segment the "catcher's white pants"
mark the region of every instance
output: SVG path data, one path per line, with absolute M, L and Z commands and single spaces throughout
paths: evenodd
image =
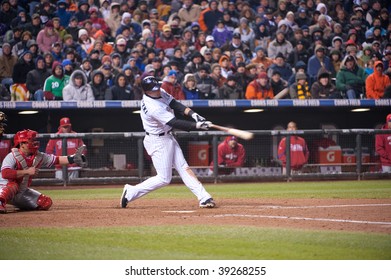
M 147 152 L 151 157 L 155 168 L 157 172 L 157 175 L 148 179 L 137 185 L 128 187 L 127 190 L 126 197 L 129 202 L 145 195 L 170 183 L 172 178 L 172 166 L 176 169 L 186 186 L 190 189 L 200 202 L 203 202 L 212 197 L 210 195 L 196 177 L 189 167 L 183 155 L 183 153 L 178 143 L 172 134 L 167 134 L 163 136 L 147 135 L 144 139 L 144 146 Z

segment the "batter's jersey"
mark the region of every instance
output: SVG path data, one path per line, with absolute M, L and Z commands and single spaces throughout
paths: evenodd
M 148 133 L 156 135 L 170 131 L 172 127 L 166 124 L 175 117 L 174 111 L 170 108 L 169 104 L 174 98 L 163 89 L 161 87 L 161 97 L 157 98 L 154 98 L 144 94 L 141 103 L 141 117 L 144 129 Z
M 21 170 L 23 168 L 19 168 L 20 164 L 17 161 L 13 153 L 14 152 L 10 152 L 4 159 L 1 167 L 1 171 L 5 169 Z M 36 165 L 37 168 L 44 167 L 50 167 L 54 164 L 56 157 L 55 155 L 45 154 L 47 153 L 40 153 L 42 154 L 42 158 L 40 162 Z M 34 156 L 28 156 L 30 157 L 25 157 L 27 165 L 31 168 L 34 158 Z M 4 185 L 7 184 L 8 180 L 3 178 L 0 172 L 0 185 Z M 22 182 L 23 178 L 23 177 L 16 179 Z M 29 182 L 31 181 L 30 179 Z

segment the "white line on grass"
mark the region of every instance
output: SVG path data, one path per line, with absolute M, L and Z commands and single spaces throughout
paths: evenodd
M 298 217 L 280 216 L 257 215 L 237 214 L 221 214 L 223 215 L 218 215 L 208 216 L 211 217 L 215 218 L 234 217 L 255 218 L 279 219 L 298 220 L 314 221 L 335 222 L 346 223 L 367 224 L 387 225 L 391 225 L 391 222 L 379 222 L 367 221 L 351 220 L 337 219 L 315 218 Z

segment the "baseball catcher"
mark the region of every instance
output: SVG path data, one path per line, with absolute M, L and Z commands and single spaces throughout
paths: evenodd
M 0 186 L 0 213 L 5 214 L 7 209 L 5 207 L 8 202 L 21 210 L 48 210 L 52 204 L 51 198 L 31 188 L 30 187 L 34 176 L 38 174 L 41 167 L 50 167 L 55 164 L 65 165 L 75 163 L 81 166 L 86 166 L 87 162 L 85 157 L 82 153 L 86 146 L 79 147 L 75 154 L 66 156 L 56 156 L 38 151 L 39 147 L 39 143 L 36 139 L 38 132 L 28 129 L 17 132 L 14 137 L 14 147 L 11 151 L 4 159 L 1 167 Z

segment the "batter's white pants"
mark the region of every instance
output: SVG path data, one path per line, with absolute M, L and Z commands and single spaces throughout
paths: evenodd
M 182 150 L 173 135 L 169 134 L 163 136 L 147 135 L 144 139 L 144 146 L 147 152 L 151 157 L 155 168 L 157 172 L 157 175 L 146 180 L 139 184 L 127 188 L 127 192 L 126 197 L 129 202 L 134 200 L 162 187 L 167 185 L 171 182 L 172 176 L 172 166 L 176 169 L 185 184 L 197 198 L 200 203 L 204 202 L 211 197 L 202 184 L 198 180 L 189 167 L 184 157 Z

